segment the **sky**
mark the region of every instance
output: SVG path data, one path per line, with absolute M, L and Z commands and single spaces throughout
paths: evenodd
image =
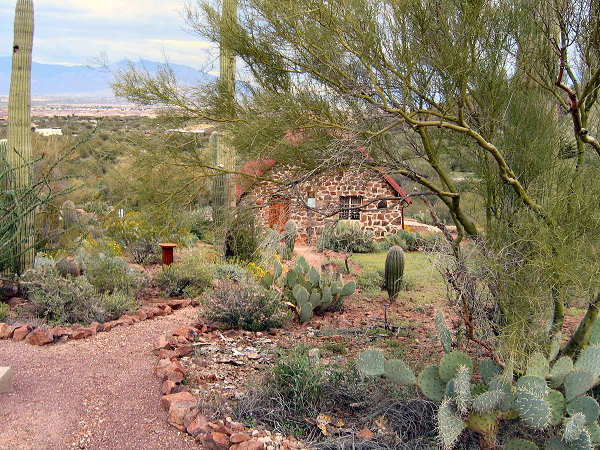
M 142 59 L 186 65 L 218 75 L 218 53 L 214 45 L 187 30 L 183 15 L 185 0 L 34 0 L 35 22 L 33 60 L 42 63 L 77 65 L 90 65 L 101 59 L 111 63 L 124 59 L 138 60 Z M 7 56 L 11 54 L 13 38 L 13 22 L 16 0 L 0 0 L 0 40 L 4 45 L 4 49 L 0 49 L 0 56 Z

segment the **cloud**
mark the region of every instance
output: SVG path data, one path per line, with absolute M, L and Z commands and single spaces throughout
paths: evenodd
M 112 62 L 123 59 L 148 59 L 159 61 L 166 59 L 173 63 L 184 64 L 204 69 L 214 69 L 213 62 L 218 50 L 216 46 L 186 31 L 183 16 L 184 0 L 84 0 L 46 0 L 35 3 L 35 15 L 34 59 L 39 62 L 77 64 L 89 64 L 104 53 Z M 0 42 L 12 42 L 13 0 L 0 0 Z M 5 51 L 0 50 L 0 55 L 9 55 L 9 45 Z

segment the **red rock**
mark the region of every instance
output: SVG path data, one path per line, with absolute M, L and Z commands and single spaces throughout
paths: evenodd
M 361 440 L 366 441 L 370 441 L 374 439 L 374 435 L 369 429 L 365 428 L 359 432 L 357 437 Z
M 174 351 L 175 357 L 179 358 L 188 356 L 194 353 L 194 351 L 193 346 L 189 345 L 184 345 L 179 347 Z
M 5 323 L 0 323 L 0 339 L 7 339 L 13 337 L 11 336 L 10 335 L 11 331 L 11 327 Z
M 199 408 L 195 407 L 186 413 L 186 414 L 183 421 L 183 424 L 187 431 L 187 428 L 195 419 L 199 414 Z
M 32 345 L 40 346 L 48 344 L 54 342 L 54 337 L 49 327 L 44 326 L 36 329 L 30 332 L 25 339 L 26 342 Z
M 110 322 L 106 322 L 102 325 L 104 325 L 103 331 L 107 332 L 116 327 L 116 326 L 120 326 L 122 324 L 118 324 L 117 321 L 108 321 Z
M 179 393 L 164 395 L 161 399 L 161 405 L 165 410 L 169 410 L 172 404 L 176 402 L 193 402 L 195 405 L 197 402 L 196 398 L 191 393 L 187 392 L 179 392 Z
M 177 337 L 179 336 L 184 337 L 188 340 L 193 340 L 198 334 L 198 332 L 194 328 L 185 326 L 187 327 L 181 327 L 177 329 L 173 332 L 173 336 Z
M 161 386 L 161 391 L 163 395 L 167 395 L 172 394 L 176 386 L 177 386 L 176 383 L 170 380 L 164 380 Z
M 174 299 L 169 301 L 168 300 L 167 305 L 173 310 L 175 310 L 187 307 L 191 304 L 191 300 L 189 299 Z
M 94 329 L 96 333 L 98 332 L 102 332 L 104 328 L 104 325 L 98 322 L 92 322 L 89 327 L 90 328 Z
M 180 383 L 184 380 L 185 376 L 185 371 L 178 361 L 173 361 L 165 370 L 163 375 L 163 379 L 167 379 L 172 381 L 176 383 Z
M 142 310 L 139 310 L 133 314 L 133 316 L 138 318 L 141 321 L 146 320 L 148 317 L 146 313 Z
M 223 433 L 215 432 L 207 433 L 202 440 L 203 447 L 210 450 L 227 450 L 229 447 L 229 441 L 227 436 Z
M 201 415 L 197 415 L 186 427 L 186 431 L 191 435 L 196 438 L 201 433 L 205 434 L 210 432 L 209 422 L 205 417 Z
M 166 359 L 170 360 L 177 357 L 176 356 L 175 351 L 166 349 L 162 349 L 158 351 L 157 356 L 159 359 Z
M 51 332 L 54 338 L 59 338 L 63 336 L 70 336 L 72 332 L 70 328 L 65 327 L 57 326 L 51 329 Z
M 121 316 L 120 318 L 115 321 L 117 326 L 130 326 L 134 324 L 134 320 L 129 316 Z
M 233 433 L 230 437 L 230 442 L 233 444 L 237 444 L 248 441 L 252 438 L 251 437 L 248 433 L 240 432 L 235 432 L 237 433 Z
M 251 441 L 246 441 L 236 445 L 234 450 L 264 450 L 264 443 L 256 440 L 249 440 Z
M 94 328 L 88 327 L 85 328 L 81 327 L 83 328 L 78 328 L 74 330 L 71 334 L 71 339 L 77 340 L 80 339 L 88 338 L 96 335 L 96 331 Z
M 192 395 L 193 401 L 175 401 L 171 402 L 169 409 L 168 416 L 168 422 L 175 427 L 181 431 L 186 431 L 186 426 L 185 428 L 184 421 L 185 417 L 195 410 L 197 411 L 197 403 L 196 399 Z M 187 394 L 182 392 L 177 394 L 169 394 L 172 395 L 176 395 Z
M 154 344 L 153 350 L 156 355 L 160 349 L 167 349 L 171 346 L 169 341 L 166 336 L 165 334 L 159 336 L 156 340 Z
M 155 369 L 155 373 L 158 378 L 163 379 L 164 376 L 166 372 L 166 370 L 171 364 L 171 363 L 170 359 L 160 359 L 157 364 L 156 368 Z
M 15 329 L 12 335 L 12 340 L 15 341 L 23 341 L 29 333 L 33 327 L 28 325 L 24 325 L 19 327 Z

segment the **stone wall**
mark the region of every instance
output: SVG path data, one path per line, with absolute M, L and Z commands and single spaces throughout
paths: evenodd
M 309 237 L 313 244 L 326 223 L 334 222 L 339 219 L 339 214 L 330 215 L 340 208 L 340 196 L 361 196 L 363 205 L 377 198 L 398 197 L 399 195 L 390 185 L 379 172 L 364 169 L 323 174 L 290 188 L 284 189 L 277 183 L 263 181 L 254 186 L 241 200 L 242 204 L 257 206 L 260 212 L 259 217 L 262 226 L 267 227 L 273 220 L 273 212 L 280 212 L 281 217 L 279 222 L 280 226 L 289 218 L 296 222 L 300 241 L 307 242 Z M 376 239 L 402 229 L 400 201 L 396 200 L 386 201 L 385 208 L 377 202 L 367 205 L 360 213 L 361 228 L 372 233 Z M 286 171 L 269 172 L 269 177 L 275 180 L 290 181 Z M 310 195 L 315 197 L 315 211 L 311 211 L 305 206 Z M 280 205 L 289 204 L 289 213 L 284 212 Z

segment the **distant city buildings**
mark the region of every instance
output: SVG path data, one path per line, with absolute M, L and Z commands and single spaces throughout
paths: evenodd
M 43 128 L 39 129 L 35 129 L 34 131 L 39 134 L 46 137 L 51 136 L 62 136 L 63 134 L 62 129 L 60 128 Z

